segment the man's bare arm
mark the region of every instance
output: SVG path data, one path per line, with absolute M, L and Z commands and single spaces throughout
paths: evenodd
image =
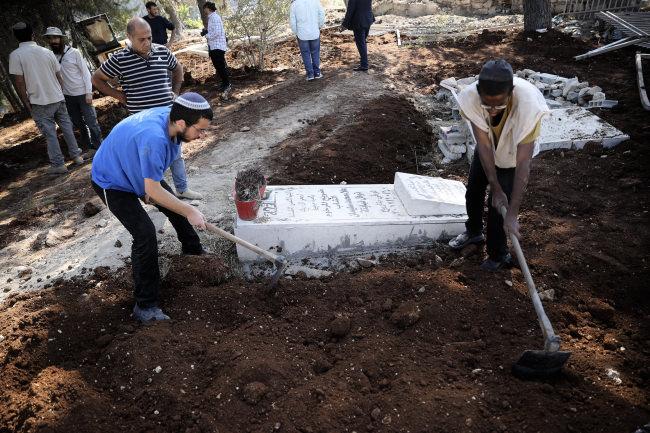
M 507 197 L 500 185 L 497 178 L 496 169 L 493 146 L 489 138 L 488 133 L 482 130 L 472 123 L 472 127 L 477 143 L 480 161 L 489 183 L 492 196 L 492 201 L 491 205 L 497 209 L 501 206 L 508 207 L 508 202 Z
M 185 203 L 180 200 L 163 188 L 159 182 L 145 177 L 144 182 L 146 195 L 158 205 L 170 210 L 187 218 L 190 223 L 191 224 L 202 230 L 205 229 L 205 218 L 201 212 L 195 207 Z
M 20 98 L 28 111 L 31 113 L 31 105 L 27 93 L 25 80 L 23 75 L 13 75 L 15 83 L 16 89 Z
M 101 71 L 101 69 L 97 69 L 93 74 L 91 79 L 93 84 L 97 90 L 106 95 L 114 98 L 119 100 L 122 104 L 126 105 L 126 97 L 124 93 L 110 86 L 108 82 L 110 79 L 106 74 Z
M 521 237 L 519 230 L 518 216 L 520 207 L 529 178 L 534 148 L 534 142 L 529 143 L 521 143 L 517 148 L 515 175 L 513 185 L 510 204 L 507 209 L 506 217 L 504 221 L 504 229 L 519 238 Z
M 172 71 L 172 90 L 176 95 L 180 94 L 181 87 L 183 80 L 183 66 L 179 61 L 176 66 Z

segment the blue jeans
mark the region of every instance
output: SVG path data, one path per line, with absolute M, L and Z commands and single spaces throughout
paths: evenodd
M 367 46 L 367 39 L 369 31 L 369 28 L 361 28 L 359 29 L 355 29 L 353 30 L 355 42 L 360 56 L 360 67 L 366 69 L 370 66 L 368 65 Z
M 173 161 L 170 167 L 175 188 L 176 192 L 180 194 L 187 190 L 187 177 L 185 165 L 184 161 L 181 156 L 179 151 L 178 158 Z
M 72 96 L 70 95 L 64 95 L 67 109 L 72 122 L 76 128 L 80 130 L 80 141 L 83 148 L 90 149 L 98 149 L 103 139 L 102 134 L 96 116 L 96 111 L 92 104 L 88 104 L 85 100 L 85 95 Z
M 56 128 L 58 124 L 62 131 L 71 158 L 75 158 L 81 154 L 74 135 L 73 126 L 67 111 L 65 102 L 63 100 L 56 103 L 45 105 L 32 105 L 32 117 L 41 133 L 45 136 L 47 143 L 47 150 L 51 166 L 58 167 L 64 165 L 64 158 L 57 136 Z
M 308 77 L 312 78 L 320 74 L 320 38 L 312 40 L 302 40 L 298 39 L 298 42 L 302 58 L 305 68 Z

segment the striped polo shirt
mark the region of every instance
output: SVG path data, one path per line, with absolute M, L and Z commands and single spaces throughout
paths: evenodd
M 132 51 L 129 46 L 115 53 L 105 62 L 100 67 L 101 71 L 110 78 L 118 78 L 127 99 L 127 109 L 131 114 L 154 107 L 171 106 L 173 99 L 173 95 L 170 78 L 168 71 L 175 69 L 177 65 L 177 60 L 170 50 L 163 45 L 152 44 L 149 57 L 146 59 Z

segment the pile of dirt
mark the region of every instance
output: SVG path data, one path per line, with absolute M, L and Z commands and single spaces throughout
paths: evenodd
M 402 97 L 390 96 L 369 101 L 362 111 L 355 113 L 340 113 L 323 117 L 280 144 L 272 159 L 272 164 L 275 168 L 275 173 L 269 180 L 270 184 L 367 183 L 393 183 L 395 172 L 418 172 L 418 154 L 421 159 L 432 150 L 432 131 L 423 114 L 417 111 L 409 101 Z

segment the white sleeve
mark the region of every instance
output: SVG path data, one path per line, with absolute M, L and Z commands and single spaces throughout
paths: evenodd
M 91 75 L 87 65 L 81 54 L 79 50 L 75 50 L 76 52 L 76 63 L 79 69 L 82 80 L 84 84 L 85 91 L 86 95 L 92 93 L 92 86 Z

